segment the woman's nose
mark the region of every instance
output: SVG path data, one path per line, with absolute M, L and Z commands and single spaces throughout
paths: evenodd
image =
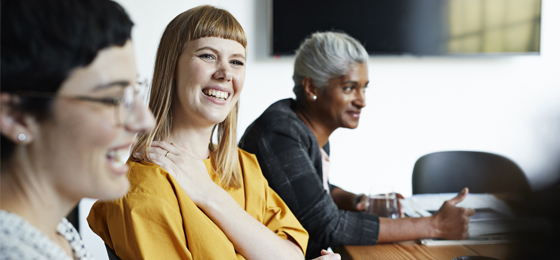
M 232 80 L 232 74 L 231 69 L 228 62 L 226 61 L 219 61 L 217 65 L 217 69 L 213 76 L 214 78 L 218 80 L 222 80 L 228 82 Z
M 365 90 L 361 90 L 356 92 L 357 93 L 353 103 L 354 103 L 354 105 L 360 108 L 362 108 L 366 106 L 366 103 Z
M 153 114 L 150 110 L 144 103 L 141 98 L 137 96 L 133 107 L 131 112 L 130 119 L 126 122 L 124 126 L 127 131 L 141 134 L 150 132 L 154 128 L 155 120 Z

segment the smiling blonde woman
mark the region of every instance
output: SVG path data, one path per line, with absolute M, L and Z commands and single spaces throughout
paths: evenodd
M 236 147 L 236 132 L 238 101 L 244 84 L 247 42 L 242 27 L 229 12 L 210 6 L 199 6 L 180 14 L 167 26 L 159 45 L 149 106 L 154 111 L 156 118 L 156 128 L 151 133 L 141 136 L 134 148 L 136 159 L 129 161 L 130 169 L 128 176 L 131 182 L 131 191 L 122 199 L 108 203 L 97 203 L 93 207 L 88 220 L 93 230 L 123 259 L 302 259 L 307 245 L 308 235 L 289 209 L 276 193 L 270 188 L 262 174 L 255 156 Z M 217 145 L 210 142 L 217 126 Z

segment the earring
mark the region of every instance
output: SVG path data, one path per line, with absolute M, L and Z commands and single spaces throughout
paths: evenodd
M 18 140 L 23 142 L 24 141 L 26 140 L 26 135 L 24 133 L 20 133 L 18 136 Z
M 312 98 L 312 100 L 316 100 L 317 98 L 317 96 L 313 95 Z

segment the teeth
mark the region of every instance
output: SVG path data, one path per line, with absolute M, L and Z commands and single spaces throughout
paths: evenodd
M 228 93 L 226 92 L 216 90 L 212 89 L 210 90 L 206 90 L 204 93 L 209 96 L 212 96 L 219 99 L 226 100 L 228 96 Z
M 129 150 L 127 149 L 121 149 L 117 150 L 112 150 L 108 152 L 108 157 L 110 157 L 110 162 L 112 166 L 117 168 L 121 167 L 126 164 L 127 161 L 129 156 Z

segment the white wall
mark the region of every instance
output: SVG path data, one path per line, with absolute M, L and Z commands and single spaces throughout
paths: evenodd
M 367 106 L 363 111 L 360 126 L 355 130 L 339 129 L 331 137 L 331 182 L 353 192 L 367 192 L 370 183 L 377 182 L 387 183 L 406 196 L 411 195 L 411 173 L 415 160 L 426 153 L 443 150 L 478 150 L 501 154 L 517 162 L 526 173 L 533 187 L 539 187 L 551 181 L 550 165 L 558 161 L 560 138 L 560 61 L 560 0 L 543 0 L 542 21 L 541 52 L 539 56 L 483 57 L 372 57 L 369 61 L 370 86 L 367 95 Z M 246 81 L 241 100 L 239 134 L 275 100 L 292 96 L 292 80 L 293 58 L 272 59 L 266 56 L 268 40 L 266 21 L 268 14 L 266 0 L 204 1 L 166 0 L 155 1 L 141 0 L 117 0 L 128 11 L 136 25 L 133 31 L 138 66 L 141 76 L 151 79 L 157 46 L 161 35 L 168 22 L 178 14 L 196 5 L 211 4 L 229 10 L 245 28 L 249 42 Z M 98 259 L 106 256 L 99 239 L 96 245 L 88 245 Z M 86 225 L 82 225 L 82 230 L 90 230 Z M 86 205 L 82 212 L 88 212 Z

